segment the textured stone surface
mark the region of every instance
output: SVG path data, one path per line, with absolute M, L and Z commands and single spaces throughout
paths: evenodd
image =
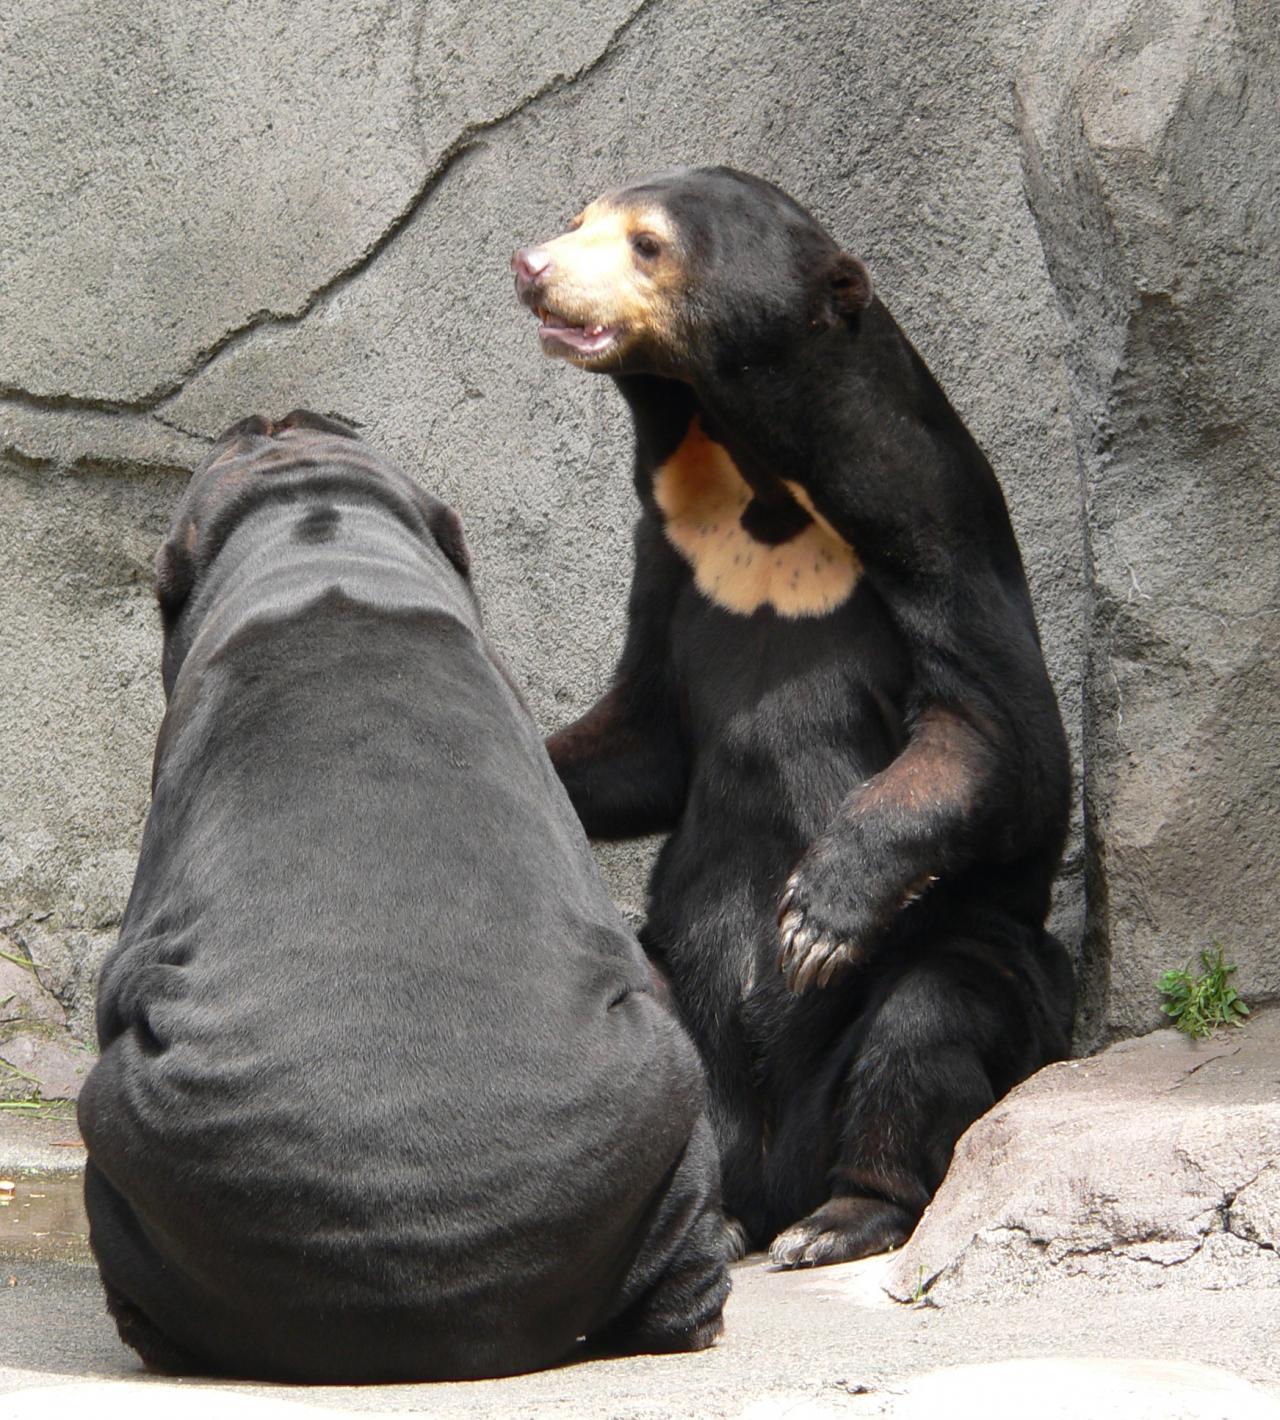
M 1043 1420 L 1209 1420 L 1280 1420 L 1280 1404 L 1253 1386 L 1217 1367 L 1177 1361 L 1075 1359 L 1062 1361 L 1022 1360 L 956 1367 L 922 1376 L 908 1383 L 901 1394 L 879 1403 L 869 1399 L 858 1413 L 893 1420 L 934 1420 L 941 1414 L 984 1416 L 984 1420 L 1021 1420 L 1030 1413 Z M 805 1420 L 802 1411 L 792 1420 Z
M 1244 1420 L 1280 1420 L 1280 1404 L 1249 1383 L 1217 1367 L 1174 1361 L 1157 1363 L 1140 1360 L 1017 1361 L 953 1367 L 919 1377 L 887 1394 L 841 1394 L 838 1386 L 817 1400 L 805 1391 L 775 1391 L 764 1398 L 689 1410 L 677 1381 L 665 1398 L 619 1405 L 609 1385 L 582 1386 L 574 1412 L 553 1401 L 521 1411 L 529 1417 L 606 1413 L 620 1420 L 657 1420 L 669 1416 L 687 1420 L 851 1420 L 863 1416 L 886 1420 L 934 1420 L 941 1414 L 997 1420 L 1023 1420 L 1030 1413 L 1042 1420 Z M 165 1420 L 179 1410 L 186 1420 L 288 1420 L 362 1413 L 393 1413 L 400 1406 L 366 1389 L 340 1409 L 308 1402 L 306 1390 L 298 1399 L 158 1380 L 93 1382 L 26 1389 L 5 1396 L 6 1420 L 45 1420 L 50 1414 L 126 1416 L 131 1420 Z
M 11 458 L 0 460 L 0 662 L 5 668 L 0 739 L 0 899 L 11 905 L 0 933 L 0 948 L 34 960 L 42 983 L 63 997 L 79 1035 L 91 1033 L 91 982 L 127 900 L 148 795 L 151 748 L 161 709 L 150 562 L 181 480 L 169 475 L 113 467 L 70 471 Z
M 244 2 L 217 8 L 43 0 L 6 7 L 6 44 L 0 78 L 0 121 L 17 162 L 0 218 L 9 247 L 10 279 L 0 290 L 0 326 L 19 326 L 28 337 L 6 360 L 5 383 L 34 394 L 149 406 L 233 338 L 262 324 L 299 319 L 317 295 L 369 257 L 413 208 L 420 189 L 458 144 L 538 88 L 574 72 L 629 12 L 624 0 L 595 0 L 553 8 L 533 46 L 519 12 L 441 4 Z
M 64 1031 L 54 1038 L 28 1030 L 0 1042 L 0 1092 L 25 1099 L 34 1093 L 44 1100 L 55 1101 L 76 1099 L 94 1057 L 84 1045 L 68 1038 Z
M 1090 1059 L 1050 1066 L 1022 1085 L 963 1135 L 947 1177 L 909 1242 L 894 1256 L 883 1284 L 900 1301 L 926 1294 L 943 1305 L 1052 1293 L 1084 1304 L 1101 1289 L 1146 1292 L 1159 1288 L 1211 1293 L 1245 1287 L 1280 1296 L 1280 1010 L 1273 1009 L 1206 1042 L 1193 1043 L 1170 1029 L 1119 1044 Z
M 1280 167 L 1274 135 L 1280 83 L 1275 7 L 1257 0 L 1073 0 L 1058 9 L 1018 82 L 1029 195 L 1064 318 L 1091 574 L 1083 725 L 1086 798 L 1095 855 L 1091 899 L 1091 954 L 1110 961 L 1110 992 L 1093 998 L 1105 1034 L 1131 1034 L 1159 1023 L 1149 987 L 1164 969 L 1190 961 L 1215 938 L 1223 943 L 1246 999 L 1280 992 L 1280 497 L 1280 357 L 1280 294 L 1274 277 L 1280 231 Z
M 21 963 L 26 960 L 13 952 L 0 957 L 0 1028 L 25 1025 L 29 1023 L 52 1026 L 66 1026 L 66 1014 L 60 1003 L 41 983 L 32 965 Z
M 0 1178 L 12 1182 L 25 1176 L 57 1177 L 61 1183 L 78 1182 L 84 1166 L 85 1152 L 71 1105 L 31 1113 L 27 1111 L 0 1111 Z M 0 1246 L 5 1235 L 0 1227 Z
M 182 1415 L 204 1416 L 215 1399 L 227 1417 L 258 1413 L 248 1402 L 260 1398 L 346 1413 L 429 1415 L 432 1420 L 473 1420 L 477 1415 L 517 1416 L 524 1420 L 831 1420 L 869 1416 L 1028 1420 L 1273 1420 L 1280 1391 L 1272 1294 L 1244 1289 L 1207 1298 L 1163 1291 L 1142 1299 L 1099 1294 L 1089 1306 L 1035 1297 L 953 1308 L 860 1305 L 843 1294 L 840 1282 L 861 1264 L 780 1275 L 753 1261 L 736 1265 L 724 1339 L 707 1352 L 689 1356 L 645 1356 L 593 1362 L 504 1380 L 416 1386 L 289 1387 L 194 1381 L 182 1383 Z M 137 1362 L 116 1338 L 93 1267 L 15 1257 L 0 1226 L 0 1295 L 0 1415 L 148 1417 L 152 1413 L 138 1389 L 164 1397 L 166 1416 L 175 1413 L 172 1383 L 141 1376 Z M 76 1380 L 92 1382 L 78 1393 L 50 1389 Z M 1039 1404 L 1026 1401 L 1038 1378 Z M 1073 1395 L 1090 1403 L 1068 1408 Z M 1211 1397 L 1218 1409 L 1196 1408 Z
M 159 707 L 146 567 L 181 476 L 231 418 L 303 404 L 344 414 L 462 512 L 491 633 L 548 729 L 587 705 L 603 685 L 619 648 L 632 521 L 627 419 L 609 384 L 541 359 L 531 320 L 514 305 L 506 262 L 515 243 L 555 231 L 584 200 L 620 180 L 674 162 L 727 161 L 777 179 L 868 261 L 883 294 L 993 459 L 1022 541 L 1052 673 L 1095 815 L 1088 1007 L 1080 1038 L 1153 1021 L 1152 974 L 1216 931 L 1239 961 L 1245 996 L 1280 989 L 1266 905 L 1276 868 L 1263 829 L 1276 804 L 1258 789 L 1265 717 L 1261 562 L 1236 563 L 1240 539 L 1267 528 L 1239 458 L 1213 485 L 1207 461 L 1265 436 L 1245 418 L 1263 389 L 1266 350 L 1245 344 L 1247 379 L 1229 379 L 1232 334 L 1256 283 L 1269 156 L 1207 199 L 1197 185 L 1212 146 L 1181 159 L 1182 132 L 1206 127 L 1198 94 L 1252 64 L 1229 32 L 1260 24 L 1261 8 L 1195 30 L 1185 15 L 1124 42 L 1148 90 L 1167 69 L 1171 127 L 1105 200 L 1075 191 L 1078 115 L 1130 80 L 1104 39 L 1136 7 L 1028 2 L 765 5 L 758 0 L 558 0 L 540 6 L 234 3 L 215 7 L 1 0 L 0 117 L 11 139 L 0 152 L 0 536 L 0 634 L 7 672 L 0 746 L 0 901 L 13 902 L 77 1029 L 87 1028 L 88 980 L 122 908 L 145 801 L 148 757 Z M 1239 385 L 1229 416 L 1210 419 L 1195 481 L 1165 429 L 1147 457 L 1137 421 L 1151 382 L 1165 424 L 1185 365 L 1194 388 Z M 1087 361 L 1135 308 L 1147 362 L 1101 385 L 1105 418 L 1128 429 L 1128 463 L 1099 462 Z M 1161 338 L 1197 268 L 1195 242 L 1221 230 L 1213 257 L 1232 278 L 1209 341 Z M 1119 657 L 1115 630 L 1141 616 L 1145 647 L 1173 634 L 1162 620 L 1192 564 L 1213 568 L 1213 595 L 1198 586 L 1168 656 Z M 1054 922 L 1075 949 L 1084 934 L 1084 853 L 1075 835 Z M 650 850 L 630 845 L 601 855 L 623 905 L 637 911 Z M 1261 79 L 1211 115 L 1235 143 L 1265 96 Z M 1159 219 L 1168 238 L 1167 302 L 1142 303 Z M 1193 764 L 1206 793 L 1193 801 L 1171 790 Z M 1227 720 L 1242 694 L 1252 721 Z M 1192 413 L 1177 438 L 1195 444 Z M 1133 538 L 1154 551 L 1135 564 Z

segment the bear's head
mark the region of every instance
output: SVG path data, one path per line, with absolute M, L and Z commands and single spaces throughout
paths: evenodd
M 872 283 L 863 262 L 843 252 L 813 217 L 773 184 L 729 168 L 676 169 L 607 193 L 586 206 L 560 237 L 515 252 L 512 262 L 518 296 L 539 316 L 542 349 L 586 369 L 616 373 L 650 373 L 689 380 L 713 370 L 768 361 L 815 331 L 855 322 L 872 299 Z
M 330 500 L 353 495 L 380 503 L 425 544 L 437 547 L 457 575 L 469 586 L 470 560 L 460 521 L 454 511 L 374 452 L 347 425 L 300 408 L 273 422 L 257 415 L 238 421 L 223 432 L 191 479 L 173 515 L 167 535 L 156 556 L 156 591 L 163 627 L 162 680 L 169 695 L 204 612 L 197 609 L 201 590 L 231 535 L 266 503 L 298 505 L 297 542 L 318 543 L 329 540 L 339 516 Z

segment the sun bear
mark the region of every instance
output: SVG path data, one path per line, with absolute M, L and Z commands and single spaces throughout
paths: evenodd
M 526 707 L 485 638 L 458 517 L 336 421 L 298 410 L 279 421 L 247 418 L 226 431 L 192 479 L 157 559 L 167 709 L 156 746 L 151 807 L 119 942 L 103 967 L 97 1006 L 101 1054 L 79 1098 L 91 1243 L 121 1337 L 157 1369 L 336 1383 L 468 1378 L 528 1371 L 595 1351 L 694 1351 L 715 1341 L 727 1288 L 716 1160 L 697 1055 L 611 900 Z
M 777 186 L 724 167 L 666 172 L 601 196 L 558 237 L 513 256 L 518 297 L 537 314 L 543 351 L 614 379 L 633 415 L 638 518 L 626 640 L 611 688 L 588 713 L 547 740 L 552 760 L 590 836 L 667 835 L 651 877 L 645 940 L 704 1056 L 727 1209 L 742 1241 L 790 1268 L 852 1259 L 901 1244 L 940 1184 L 961 1131 L 1018 1081 L 1067 1052 L 1074 997 L 1070 960 L 1044 925 L 1069 814 L 1070 774 L 1066 744 L 1007 507 L 988 461 L 877 295 L 864 266 Z

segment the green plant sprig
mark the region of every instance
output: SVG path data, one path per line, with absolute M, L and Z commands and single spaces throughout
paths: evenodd
M 1221 1024 L 1242 1025 L 1250 1010 L 1229 982 L 1229 978 L 1236 970 L 1235 964 L 1224 964 L 1222 945 L 1215 943 L 1213 951 L 1203 950 L 1200 954 L 1202 974 L 1195 974 L 1190 965 L 1185 969 L 1165 971 L 1157 982 L 1158 991 L 1167 999 L 1160 1009 L 1172 1019 L 1176 1028 L 1194 1039 L 1209 1037 Z

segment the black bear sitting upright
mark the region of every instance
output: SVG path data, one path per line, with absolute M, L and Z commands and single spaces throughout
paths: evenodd
M 548 740 L 549 752 L 589 834 L 603 838 L 669 832 L 652 877 L 645 945 L 665 968 L 708 1068 L 727 1210 L 780 1265 L 807 1266 L 870 1254 L 903 1242 L 942 1178 L 960 1132 L 1016 1082 L 1067 1051 L 1074 990 L 1066 952 L 1043 928 L 1069 810 L 1069 764 L 1061 721 L 1045 669 L 1024 572 L 1001 492 L 988 462 L 873 290 L 866 269 L 776 186 L 726 168 L 671 171 L 600 197 L 559 237 L 513 257 L 519 297 L 538 314 L 544 351 L 614 377 L 633 414 L 640 504 L 627 638 L 612 688 L 586 715 Z
M 158 558 L 167 709 L 156 750 L 152 804 L 119 944 L 104 965 L 98 1001 L 101 1055 L 80 1097 L 92 1244 L 121 1334 L 152 1365 L 298 1380 L 367 1381 L 496 1375 L 551 1364 L 578 1351 L 580 1336 L 608 1350 L 693 1350 L 714 1341 L 727 1288 L 715 1161 L 695 1049 L 656 991 L 650 966 L 613 906 L 530 716 L 485 641 L 457 517 L 336 423 L 299 411 L 274 425 L 255 417 L 231 428 L 193 479 Z

